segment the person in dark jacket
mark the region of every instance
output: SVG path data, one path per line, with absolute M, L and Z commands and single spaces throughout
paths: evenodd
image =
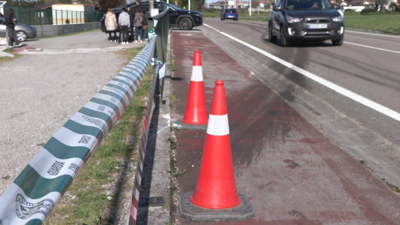
M 142 29 L 143 12 L 141 7 L 140 5 L 136 7 L 136 10 L 133 24 L 135 28 L 135 39 L 134 43 L 137 43 L 139 41 L 138 37 L 140 38 L 140 42 L 143 42 Z
M 134 28 L 133 23 L 135 16 L 136 11 L 135 8 L 131 7 L 129 7 L 128 10 L 128 12 L 130 16 L 130 21 L 131 21 L 129 33 L 131 34 L 129 36 L 131 41 L 135 40 L 134 39 Z M 140 1 L 138 0 L 135 1 L 136 7 L 140 5 Z
M 9 8 L 6 14 L 5 23 L 7 28 L 9 40 L 8 46 L 11 47 L 17 47 L 21 46 L 16 36 L 15 27 L 16 22 L 17 24 L 17 20 L 15 17 L 11 8 Z
M 142 29 L 143 41 L 146 42 L 148 38 L 148 18 L 150 17 L 149 12 L 149 10 L 145 11 L 143 13 L 142 25 Z
M 133 41 L 134 33 L 133 34 L 134 30 L 133 25 L 134 16 L 135 12 L 134 12 L 135 10 L 130 7 L 128 8 L 127 8 L 130 19 L 130 27 L 128 31 L 128 39 L 129 41 Z

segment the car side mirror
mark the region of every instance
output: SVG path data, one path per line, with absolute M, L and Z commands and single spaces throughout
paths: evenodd
M 273 8 L 274 11 L 281 11 L 281 6 L 280 5 L 278 6 L 274 5 Z

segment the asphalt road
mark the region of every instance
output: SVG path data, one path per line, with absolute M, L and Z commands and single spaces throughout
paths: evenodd
M 262 22 L 232 21 L 221 21 L 217 19 L 206 19 L 205 23 L 219 30 L 272 54 L 281 59 L 316 75 L 395 111 L 400 113 L 400 103 L 398 99 L 400 88 L 400 75 L 398 62 L 400 58 L 400 37 L 359 32 L 346 31 L 344 43 L 342 47 L 333 47 L 330 42 L 300 44 L 287 48 L 283 48 L 277 43 L 270 43 L 268 39 L 267 24 Z M 400 127 L 400 123 L 374 110 L 331 91 L 309 79 L 305 79 L 302 75 L 264 56 L 258 54 L 246 47 L 234 44 L 242 51 L 250 55 L 261 64 L 268 66 L 320 98 L 333 106 L 338 110 L 353 118 L 370 129 L 380 134 L 397 145 L 400 145 L 400 137 L 397 132 Z
M 306 92 L 317 98 L 317 100 L 332 107 L 339 116 L 336 122 L 340 123 L 340 118 L 347 117 L 359 126 L 354 130 L 364 129 L 374 134 L 377 142 L 388 144 L 393 148 L 390 152 L 397 155 L 399 151 L 400 139 L 399 131 L 400 127 L 399 119 L 400 105 L 398 99 L 400 88 L 400 76 L 398 63 L 400 58 L 400 36 L 393 36 L 381 34 L 346 30 L 343 47 L 333 47 L 330 41 L 299 44 L 286 48 L 281 47 L 279 43 L 270 43 L 268 39 L 268 24 L 264 22 L 234 21 L 222 21 L 216 19 L 205 19 L 205 25 L 212 39 L 220 45 L 229 45 L 225 51 L 230 51 L 232 56 L 241 54 L 246 55 L 236 59 L 236 60 L 248 65 L 250 61 L 261 68 L 257 75 L 268 82 L 267 73 L 276 73 L 288 79 Z M 334 89 L 336 85 L 345 89 L 346 94 L 338 93 L 337 89 L 332 91 L 332 84 Z M 367 143 L 372 138 L 368 135 L 360 136 L 356 137 Z M 316 104 L 313 109 L 324 115 L 324 110 Z M 322 84 L 315 81 L 320 78 L 325 79 L 329 84 Z M 306 103 L 311 104 L 309 99 L 303 99 Z M 307 76 L 314 76 L 316 79 L 311 79 Z M 396 157 L 396 162 L 391 162 L 390 164 L 399 162 Z M 253 72 L 258 69 L 253 67 Z M 341 142 L 339 137 L 336 142 Z M 278 57 L 274 60 L 270 57 Z M 399 179 L 394 183 L 400 183 Z

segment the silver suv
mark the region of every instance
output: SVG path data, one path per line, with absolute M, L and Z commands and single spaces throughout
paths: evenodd
M 342 45 L 344 36 L 344 22 L 342 14 L 337 10 L 341 7 L 334 6 L 327 0 L 278 0 L 274 6 L 268 24 L 270 42 L 275 42 L 279 37 L 281 46 L 288 46 L 297 41 L 311 40 L 320 41 L 331 40 L 334 46 L 338 46 Z

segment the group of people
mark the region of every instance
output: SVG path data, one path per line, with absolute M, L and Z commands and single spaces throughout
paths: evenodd
M 9 8 L 6 13 L 5 18 L 6 32 L 6 36 L 8 39 L 7 48 L 20 47 L 21 45 L 18 40 L 16 36 L 15 27 L 16 22 L 17 24 L 17 19 L 14 15 L 13 10 L 10 8 Z
M 109 38 L 110 42 L 117 41 L 117 37 L 116 32 L 119 27 L 120 33 L 119 39 L 121 44 L 128 44 L 130 40 L 135 43 L 139 42 L 143 42 L 147 40 L 147 35 L 148 31 L 147 27 L 148 23 L 149 12 L 144 12 L 139 4 L 139 1 L 136 1 L 136 9 L 130 8 L 122 8 L 121 12 L 117 19 L 112 9 L 108 9 L 108 11 L 105 17 L 105 25 L 106 29 L 109 34 Z

